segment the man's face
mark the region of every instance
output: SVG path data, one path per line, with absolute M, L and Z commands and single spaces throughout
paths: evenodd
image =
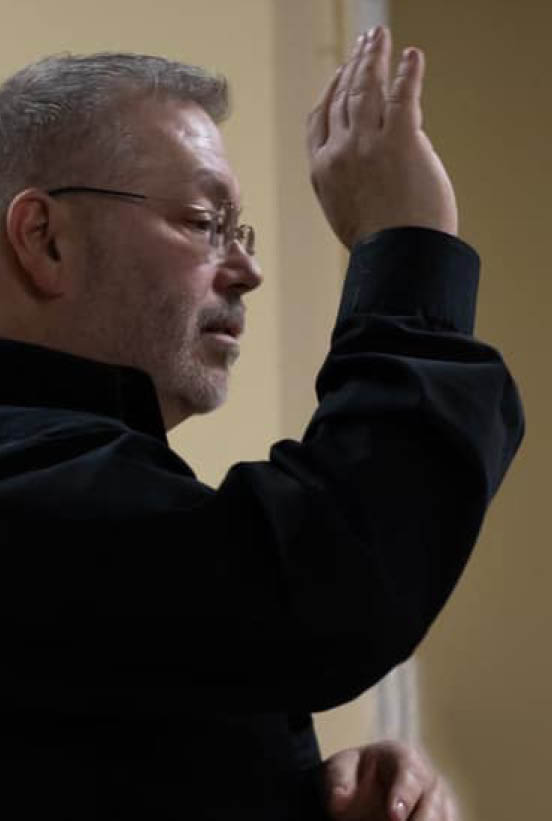
M 86 297 L 83 303 L 88 318 L 93 315 L 98 358 L 140 368 L 149 373 L 155 384 L 168 428 L 194 413 L 202 413 L 217 407 L 225 399 L 230 366 L 237 359 L 244 320 L 243 296 L 261 283 L 258 266 L 236 241 L 220 252 L 210 246 L 201 217 L 194 225 L 184 204 L 192 203 L 215 211 L 225 199 L 239 205 L 239 189 L 224 152 L 220 133 L 207 114 L 195 104 L 146 102 L 133 115 L 139 124 L 144 152 L 128 191 L 164 199 L 143 202 L 86 196 L 83 253 Z

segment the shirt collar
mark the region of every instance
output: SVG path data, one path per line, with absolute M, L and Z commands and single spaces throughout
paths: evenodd
M 160 406 L 153 382 L 149 375 L 134 368 L 107 364 L 37 345 L 0 338 L 0 405 L 58 408 L 91 413 L 115 418 L 132 428 L 167 442 Z

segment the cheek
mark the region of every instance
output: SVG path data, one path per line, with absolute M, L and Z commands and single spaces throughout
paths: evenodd
M 184 332 L 189 339 L 194 333 L 201 310 L 211 301 L 211 294 L 216 271 L 212 264 L 206 263 L 204 258 L 187 238 L 166 225 L 152 230 L 133 231 L 131 244 L 121 262 L 138 295 L 145 317 L 149 316 L 149 325 L 154 325 L 161 336 L 180 335 Z
M 180 234 L 175 236 L 174 231 L 170 234 L 148 238 L 143 243 L 142 263 L 148 270 L 147 276 L 151 287 L 169 294 L 182 297 L 190 304 L 200 303 L 208 296 L 215 273 L 212 266 L 205 262 L 204 254 L 199 254 L 196 248 Z
M 181 260 L 178 268 L 171 266 L 158 271 L 158 275 L 150 290 L 149 303 L 144 306 L 145 311 L 149 311 L 158 334 L 166 338 L 173 337 L 175 343 L 185 340 L 191 345 L 198 336 L 198 330 L 204 309 L 210 302 L 210 278 L 199 275 L 197 269 L 193 272 L 182 268 Z

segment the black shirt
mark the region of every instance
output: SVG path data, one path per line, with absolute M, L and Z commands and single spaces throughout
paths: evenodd
M 383 231 L 354 248 L 329 353 L 317 379 L 318 406 L 301 442 L 285 440 L 273 445 L 268 461 L 233 465 L 217 490 L 205 486 L 168 446 L 152 381 L 143 373 L 9 340 L 0 341 L 0 611 L 2 618 L 0 750 L 3 796 L 11 790 L 18 798 L 16 818 L 100 819 L 254 819 L 258 821 L 322 818 L 317 778 L 320 756 L 309 715 L 357 697 L 413 652 L 452 591 L 476 540 L 485 511 L 520 443 L 524 421 L 517 390 L 498 352 L 472 337 L 479 257 L 462 241 L 432 230 L 408 228 Z

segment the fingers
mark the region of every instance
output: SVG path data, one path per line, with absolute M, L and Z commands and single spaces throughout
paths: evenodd
M 400 742 L 383 742 L 382 747 L 386 752 L 386 756 L 382 758 L 382 772 L 388 791 L 388 810 L 390 821 L 405 821 L 411 814 L 425 791 L 430 785 L 434 778 L 433 772 L 421 751 Z
M 347 90 L 351 81 L 362 46 L 364 34 L 358 39 L 348 62 L 339 67 L 319 101 L 309 116 L 308 121 L 308 142 L 311 152 L 318 150 L 328 141 L 330 131 L 345 126 L 345 116 L 343 112 L 343 101 Z
M 397 769 L 389 792 L 388 813 L 390 821 L 451 821 L 459 821 L 458 806 L 451 789 L 444 778 L 437 774 L 421 751 L 395 743 L 393 749 L 394 765 Z
M 364 131 L 368 130 L 373 131 L 381 127 L 388 89 L 389 75 L 389 66 L 391 51 L 391 36 L 388 29 L 378 26 L 371 32 L 372 36 L 367 39 L 361 52 L 357 67 L 348 90 L 347 99 L 348 124 L 352 128 Z
M 356 748 L 338 752 L 325 762 L 325 782 L 330 809 L 334 813 L 341 813 L 351 800 L 357 788 L 358 774 L 358 768 L 360 760 L 360 750 Z
M 409 129 L 416 130 L 422 127 L 421 98 L 425 65 L 424 53 L 415 47 L 404 51 L 390 90 L 389 85 L 389 69 L 392 45 L 390 32 L 386 27 L 378 26 L 367 35 L 363 35 L 358 39 L 350 59 L 335 74 L 308 119 L 308 142 L 311 153 L 315 153 L 328 142 L 332 134 L 337 135 L 347 130 L 368 135 L 384 125 L 388 131 Z
M 328 116 L 329 132 L 338 132 L 342 129 L 346 129 L 349 125 L 348 102 L 348 97 L 349 91 L 353 83 L 357 69 L 367 43 L 367 38 L 364 33 L 358 39 L 354 48 L 351 58 L 344 67 L 329 105 Z
M 308 143 L 311 153 L 320 149 L 328 140 L 331 134 L 337 134 L 350 128 L 375 128 L 380 126 L 387 92 L 391 38 L 388 29 L 378 26 L 369 33 L 359 36 L 349 61 L 337 71 L 310 115 L 308 121 Z
M 453 186 L 441 161 L 421 127 L 422 122 L 421 99 L 424 71 L 424 57 L 419 49 L 412 48 L 406 51 L 392 83 L 391 91 L 387 91 L 391 45 L 390 33 L 382 27 L 378 35 L 374 32 L 371 42 L 360 40 L 352 57 L 334 78 L 309 121 L 309 157 L 311 182 L 330 225 L 343 244 L 350 249 L 361 239 L 379 230 L 402 225 L 422 226 L 453 234 L 457 234 L 457 209 Z
M 386 130 L 419 130 L 422 126 L 421 98 L 425 66 L 424 53 L 414 47 L 404 51 L 395 76 L 389 95 L 386 111 Z
M 459 821 L 458 808 L 452 792 L 445 780 L 437 774 L 422 752 L 399 742 L 378 742 L 364 747 L 345 750 L 334 755 L 324 763 L 325 772 L 324 779 L 327 796 L 327 807 L 332 817 L 341 821 L 382 821 L 440 821 Z
M 448 787 L 442 779 L 437 778 L 430 789 L 426 790 L 424 794 L 412 815 L 409 817 L 410 821 L 459 821 L 459 818 L 457 805 Z
M 311 155 L 317 151 L 327 142 L 328 136 L 328 114 L 329 106 L 343 70 L 343 66 L 340 66 L 316 105 L 309 115 L 307 126 L 307 143 Z

